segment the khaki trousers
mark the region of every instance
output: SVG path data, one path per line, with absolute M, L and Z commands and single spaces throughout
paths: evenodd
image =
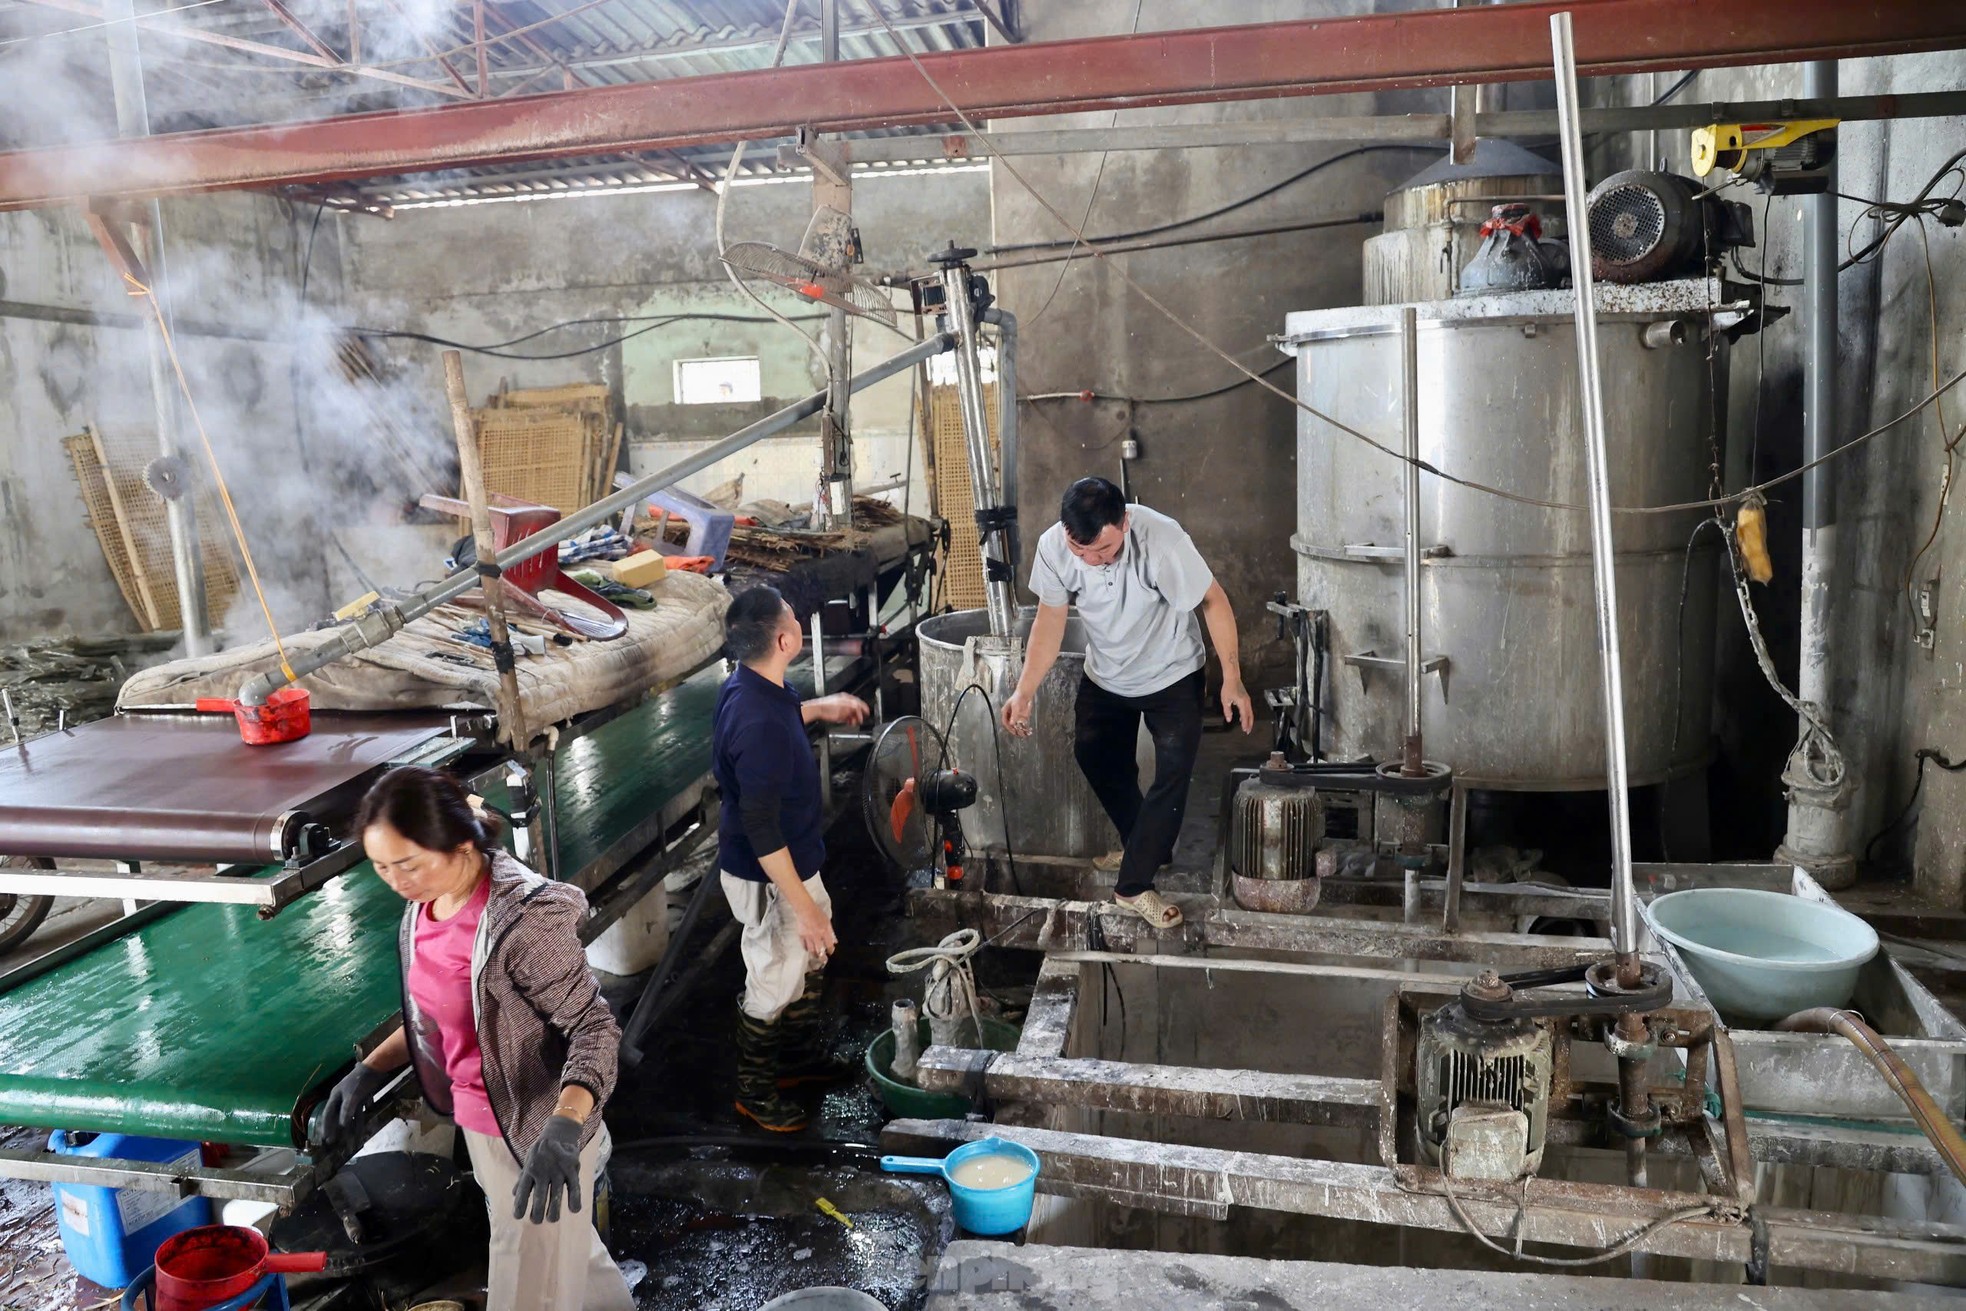
M 746 986 L 739 1005 L 746 1016 L 769 1024 L 803 994 L 807 972 L 825 968 L 825 957 L 810 958 L 801 940 L 795 915 L 784 906 L 781 894 L 773 883 L 745 880 L 723 872 L 721 883 L 734 915 L 742 927 L 740 949 L 746 968 Z M 830 915 L 833 903 L 820 875 L 813 874 L 802 885 L 818 906 Z
M 570 1213 L 563 1200 L 560 1221 L 537 1224 L 512 1218 L 513 1197 L 522 1169 L 504 1140 L 461 1128 L 478 1183 L 486 1195 L 491 1227 L 487 1311 L 635 1311 L 626 1283 L 593 1225 L 592 1200 L 594 1181 L 611 1152 L 611 1140 L 604 1126 L 581 1155 L 581 1211 Z

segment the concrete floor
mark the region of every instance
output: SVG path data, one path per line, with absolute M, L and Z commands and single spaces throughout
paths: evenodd
M 1678 1284 L 1570 1275 L 1471 1272 L 1061 1247 L 1020 1246 L 1001 1242 L 958 1241 L 949 1245 L 931 1282 L 926 1311 L 1163 1311 L 1406 1311 L 1420 1307 L 1510 1308 L 1514 1311 L 1658 1311 L 1662 1308 L 1751 1311 L 1957 1311 L 1959 1300 L 1940 1296 Z

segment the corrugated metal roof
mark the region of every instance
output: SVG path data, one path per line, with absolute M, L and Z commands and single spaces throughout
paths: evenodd
M 265 0 L 213 0 L 193 8 L 150 1 L 176 12 L 144 23 L 142 45 L 153 130 L 164 131 L 305 119 L 438 104 L 479 95 L 475 5 L 443 0 L 283 0 L 283 7 L 342 64 L 334 67 Z M 557 90 L 566 85 L 614 85 L 768 67 L 785 12 L 784 0 L 485 0 L 485 91 L 492 97 Z M 658 186 L 701 175 L 721 178 L 729 157 L 728 147 L 499 166 L 361 183 L 335 193 L 353 203 L 420 203 Z M 903 53 L 975 48 L 985 43 L 986 24 L 973 0 L 838 0 L 841 59 L 883 58 Z M 806 2 L 795 17 L 784 63 L 815 63 L 820 55 L 817 4 Z M 780 172 L 774 141 L 753 146 L 742 170 L 753 178 Z M 939 136 L 952 127 L 926 127 L 864 134 Z M 939 158 L 939 149 L 925 141 L 925 158 Z

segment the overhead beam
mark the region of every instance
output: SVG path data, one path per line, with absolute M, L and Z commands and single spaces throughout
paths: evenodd
M 318 55 L 331 61 L 336 65 L 344 65 L 346 61 L 292 12 L 281 0 L 264 0 L 264 4 L 280 21 L 301 38 L 304 43 Z
M 997 152 L 1007 156 L 1301 144 L 1378 142 L 1428 144 L 1450 140 L 1451 117 L 1443 112 L 1392 115 L 1337 116 L 1034 131 L 1009 130 L 991 134 Z M 1650 106 L 1608 106 L 1583 109 L 1581 128 L 1592 133 L 1682 129 L 1716 123 L 1805 118 L 1836 118 L 1848 122 L 1966 115 L 1966 90 L 1848 97 L 1825 100 L 1702 101 Z M 990 147 L 969 132 L 862 139 L 850 142 L 855 165 L 989 158 Z M 1476 113 L 1476 134 L 1481 137 L 1548 136 L 1557 131 L 1555 111 L 1513 110 Z
M 1579 71 L 1596 75 L 1895 54 L 1966 46 L 1966 5 L 1853 5 L 1837 0 L 1606 0 L 1569 0 L 1164 32 L 923 54 L 920 64 L 956 104 L 980 118 L 1545 78 L 1549 74 L 1548 21 L 1557 10 L 1575 10 Z M 700 76 L 386 114 L 352 115 L 305 123 L 158 136 L 139 142 L 101 142 L 0 155 L 0 210 L 59 203 L 90 195 L 153 195 L 327 182 L 510 161 L 647 150 L 789 135 L 803 124 L 827 132 L 945 122 L 950 108 L 905 57 Z
M 195 27 L 161 14 L 139 14 L 136 24 L 147 32 L 202 44 L 207 44 L 266 59 L 332 71 L 360 79 L 371 80 L 449 97 L 459 94 L 436 83 L 384 69 L 346 63 L 332 53 L 304 52 Z M 99 20 L 103 18 L 103 9 L 89 0 L 23 0 L 27 3 Z M 153 141 L 172 141 L 185 134 L 167 134 L 131 142 L 138 146 Z

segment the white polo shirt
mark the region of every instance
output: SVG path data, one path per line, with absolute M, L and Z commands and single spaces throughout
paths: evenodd
M 1185 530 L 1173 518 L 1139 504 L 1128 505 L 1127 530 L 1118 556 L 1107 566 L 1090 566 L 1069 550 L 1063 523 L 1055 523 L 1042 534 L 1036 550 L 1030 585 L 1042 605 L 1076 605 L 1085 627 L 1087 640 L 1085 674 L 1098 686 L 1118 696 L 1139 697 L 1160 691 L 1203 667 L 1206 658 L 1196 610 L 1215 579 Z

